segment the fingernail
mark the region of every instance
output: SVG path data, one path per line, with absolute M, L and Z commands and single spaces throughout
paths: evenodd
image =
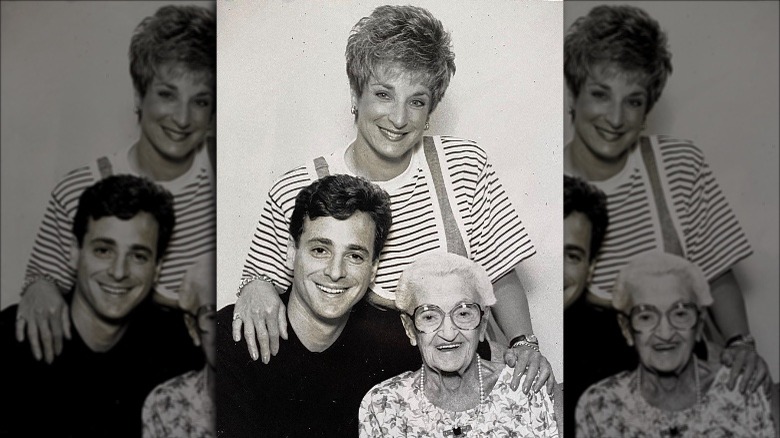
M 257 360 L 258 358 L 258 354 L 254 352 L 251 352 L 250 354 L 253 360 Z
M 240 339 L 239 338 L 237 335 L 234 335 L 233 338 L 234 342 L 239 342 Z

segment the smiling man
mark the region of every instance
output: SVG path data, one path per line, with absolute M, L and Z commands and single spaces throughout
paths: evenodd
M 363 298 L 376 274 L 379 254 L 385 242 L 391 223 L 390 199 L 385 191 L 361 178 L 345 175 L 334 175 L 317 180 L 299 192 L 290 223 L 291 240 L 288 246 L 287 262 L 294 272 L 292 286 L 286 296 L 286 316 L 290 325 L 288 345 L 267 365 L 251 360 L 245 340 L 236 343 L 232 337 L 233 304 L 218 311 L 217 344 L 217 366 L 219 373 L 217 384 L 217 436 L 358 436 L 357 416 L 361 398 L 373 385 L 385 378 L 419 365 L 419 356 L 410 348 L 396 349 L 366 328 L 366 324 L 383 312 L 373 307 Z
M 158 383 L 203 363 L 198 350 L 187 340 L 185 327 L 180 314 L 154 306 L 150 298 L 160 270 L 160 261 L 167 248 L 175 222 L 172 194 L 144 178 L 125 175 L 107 178 L 86 189 L 80 197 L 73 227 L 74 242 L 71 261 L 76 274 L 76 281 L 69 297 L 69 318 L 74 330 L 65 350 L 51 365 L 38 361 L 28 346 L 15 340 L 15 320 L 19 317 L 16 305 L 7 308 L 0 315 L 4 368 L 10 377 L 4 386 L 4 396 L 13 403 L 8 404 L 0 436 L 114 436 L 141 437 L 141 407 L 148 392 Z

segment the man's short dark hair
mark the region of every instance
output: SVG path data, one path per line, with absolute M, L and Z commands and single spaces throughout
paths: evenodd
M 81 249 L 89 220 L 97 220 L 104 217 L 117 217 L 123 220 L 129 220 L 141 212 L 147 212 L 154 217 L 158 225 L 158 232 L 156 261 L 160 260 L 167 249 L 175 223 L 175 216 L 173 208 L 173 196 L 164 188 L 145 178 L 129 175 L 116 175 L 103 179 L 86 189 L 80 197 L 77 211 L 74 219 L 73 232 Z
M 291 219 L 289 230 L 297 248 L 303 230 L 305 217 L 311 220 L 321 217 L 332 217 L 339 220 L 346 220 L 358 211 L 367 213 L 373 221 L 375 225 L 374 250 L 372 256 L 373 261 L 377 260 L 386 240 L 392 221 L 392 213 L 390 207 L 390 197 L 384 190 L 363 178 L 342 174 L 327 176 L 315 181 L 298 193 Z
M 568 217 L 572 212 L 580 212 L 585 215 L 591 224 L 590 254 L 589 261 L 593 261 L 601 248 L 609 221 L 607 209 L 607 197 L 601 190 L 579 178 L 570 176 L 564 175 L 564 218 Z

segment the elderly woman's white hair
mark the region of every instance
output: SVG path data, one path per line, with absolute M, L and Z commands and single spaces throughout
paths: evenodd
M 488 274 L 481 265 L 467 258 L 454 254 L 436 251 L 423 255 L 405 268 L 400 278 L 396 292 L 395 306 L 400 310 L 411 314 L 414 310 L 415 292 L 438 279 L 449 276 L 457 276 L 462 283 L 464 288 L 471 288 L 479 298 L 483 307 L 495 305 L 496 300 Z
M 667 275 L 675 276 L 683 282 L 693 294 L 699 306 L 708 306 L 712 304 L 713 300 L 710 293 L 709 285 L 700 268 L 686 259 L 675 255 L 661 252 L 648 252 L 634 257 L 621 270 L 613 289 L 612 305 L 617 311 L 628 312 L 631 305 L 631 289 L 640 284 L 646 284 L 648 277 L 652 278 Z

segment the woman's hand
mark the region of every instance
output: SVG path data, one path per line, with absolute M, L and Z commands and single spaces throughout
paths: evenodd
M 528 394 L 530 388 L 534 392 L 538 392 L 542 386 L 546 384 L 548 394 L 553 394 L 555 381 L 550 364 L 546 358 L 538 351 L 527 346 L 520 345 L 515 347 L 507 349 L 504 355 L 504 360 L 507 365 L 514 368 L 514 372 L 512 381 L 510 385 L 513 390 L 517 390 L 522 376 L 525 374 L 526 378 L 522 389 L 523 393 Z
M 249 352 L 253 360 L 257 360 L 261 355 L 264 365 L 270 361 L 270 356 L 278 354 L 279 344 L 279 336 L 286 340 L 288 339 L 287 328 L 286 308 L 279 297 L 276 289 L 270 282 L 256 280 L 248 283 L 243 287 L 235 304 L 232 327 L 233 339 L 237 342 L 241 340 L 242 328 Z M 260 354 L 258 354 L 257 341 L 260 345 Z
M 733 389 L 739 376 L 742 376 L 739 391 L 746 395 L 755 391 L 763 385 L 766 395 L 771 394 L 772 384 L 767 364 L 757 352 L 753 346 L 748 344 L 736 344 L 722 350 L 721 356 L 721 362 L 725 365 L 731 368 L 728 384 L 729 389 Z
M 43 357 L 49 365 L 63 350 L 63 336 L 67 339 L 71 339 L 71 328 L 69 314 L 69 307 L 57 286 L 53 283 L 44 279 L 38 279 L 29 285 L 22 296 L 17 310 L 16 325 L 16 341 L 23 342 L 26 336 L 29 341 L 32 352 L 37 361 Z

